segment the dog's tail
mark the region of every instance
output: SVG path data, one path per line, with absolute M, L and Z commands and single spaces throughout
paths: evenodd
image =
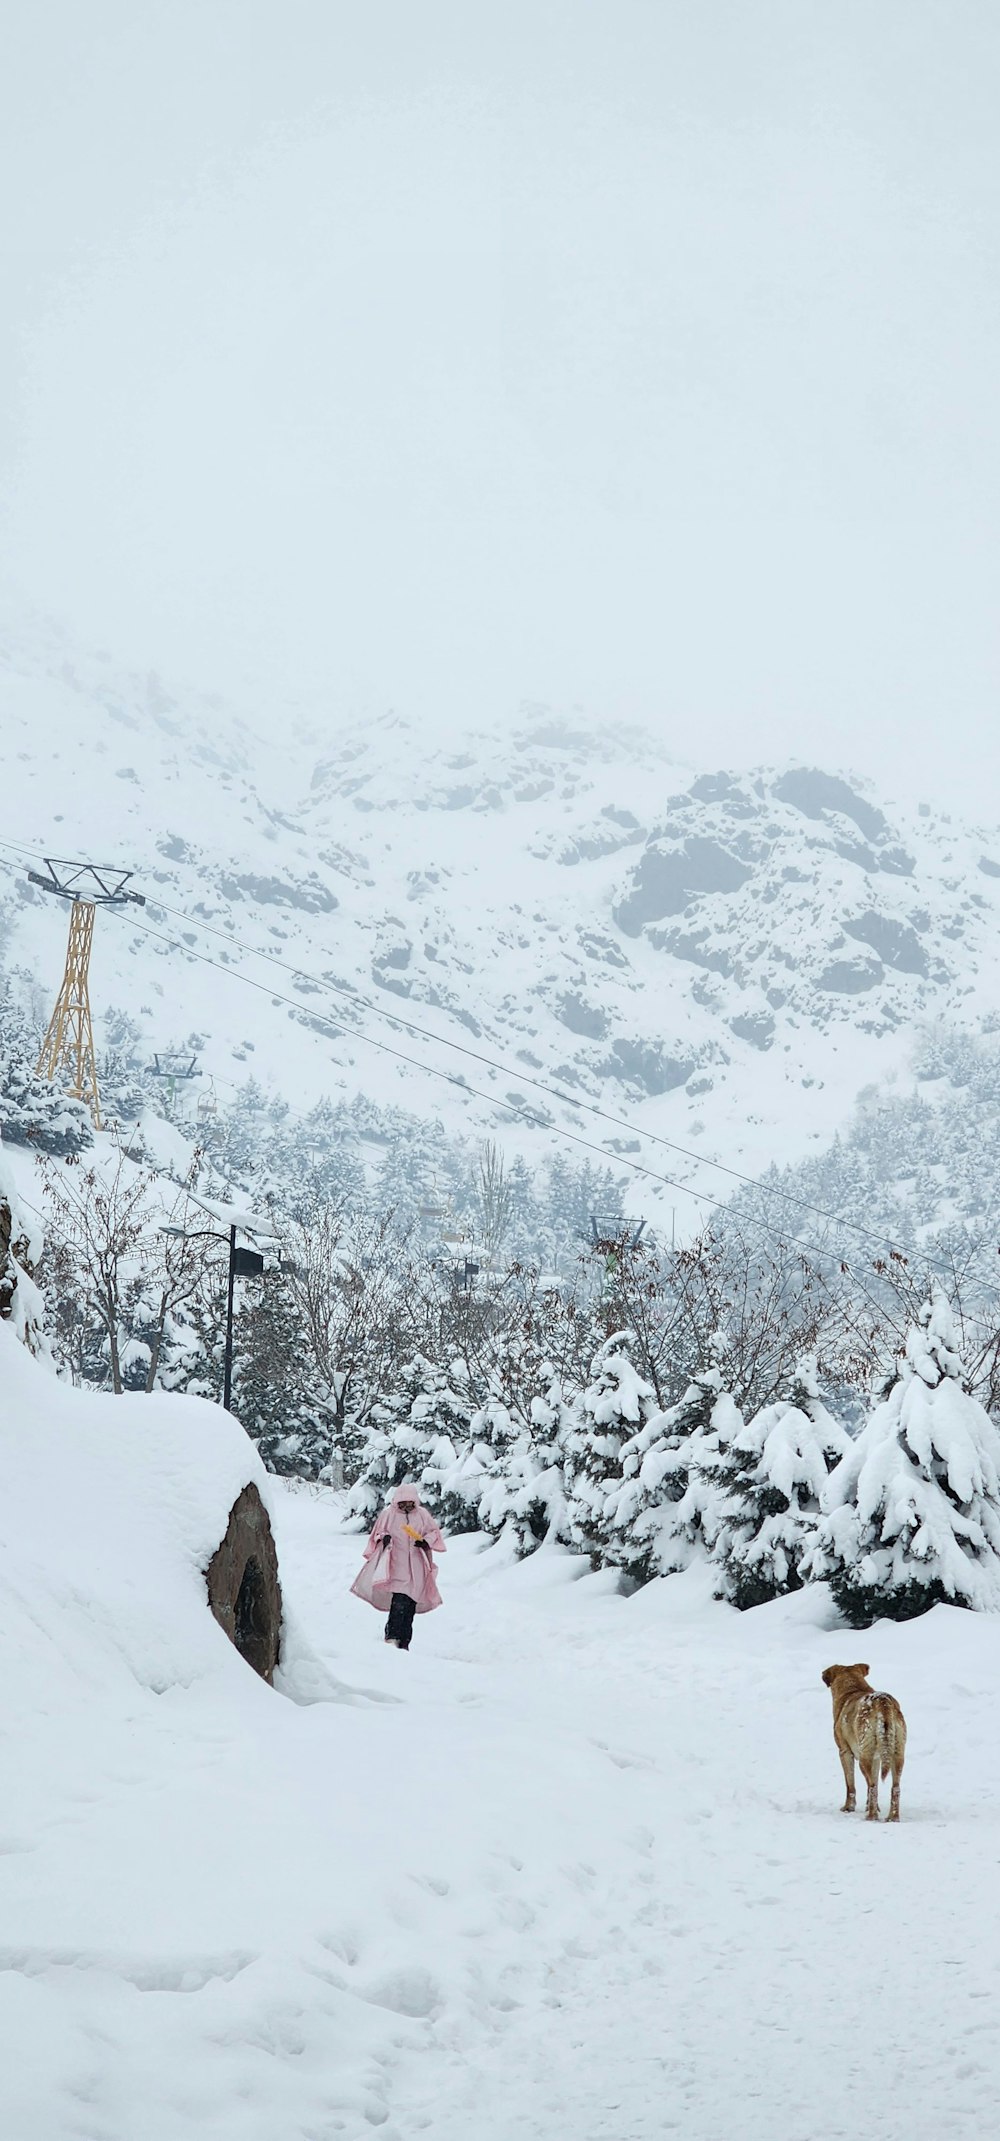
M 902 1714 L 892 1698 L 881 1697 L 876 1707 L 874 1721 L 876 1750 L 882 1779 L 901 1768 L 905 1752 L 906 1734 Z

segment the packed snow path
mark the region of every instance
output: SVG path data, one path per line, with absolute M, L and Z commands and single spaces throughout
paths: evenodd
M 740 1616 L 710 1602 L 703 1577 L 674 1579 L 626 1600 L 560 1552 L 512 1568 L 480 1542 L 455 1541 L 441 1569 L 446 1608 L 419 1621 L 409 1655 L 384 1648 L 378 1617 L 346 1594 L 361 1542 L 341 1533 L 332 1501 L 304 1492 L 279 1495 L 279 1543 L 292 1622 L 288 1697 L 267 1691 L 227 1652 L 221 1678 L 155 1688 L 96 1668 L 82 1627 L 67 1659 L 49 1611 L 28 1614 L 39 1648 L 15 1677 L 0 1844 L 0 2131 L 24 2141 L 328 2141 L 365 2136 L 442 2141 L 637 2141 L 671 2132 L 700 2141 L 834 2141 L 863 2132 L 916 2141 L 992 2131 L 1000 2067 L 1000 1935 L 995 1912 L 1000 1845 L 1000 1622 L 949 1611 L 861 1637 L 831 1631 L 823 1592 Z M 899 1829 L 845 1816 L 822 1666 L 860 1657 L 902 1701 L 911 1728 Z

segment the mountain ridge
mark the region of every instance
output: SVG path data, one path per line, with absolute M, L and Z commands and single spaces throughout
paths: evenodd
M 1000 1013 L 991 952 L 1000 908 L 1000 833 L 968 826 L 927 804 L 890 803 L 857 777 L 804 764 L 740 772 L 692 770 L 652 737 L 544 708 L 525 707 L 512 725 L 431 743 L 404 714 L 355 723 L 330 740 L 300 712 L 255 722 L 213 701 L 178 694 L 37 630 L 0 648 L 0 699 L 7 776 L 0 834 L 29 848 L 131 863 L 147 909 L 101 916 L 93 967 L 95 1015 L 112 1003 L 130 1010 L 150 1051 L 186 1042 L 223 1088 L 253 1074 L 298 1106 L 354 1092 L 506 1138 L 529 1154 L 545 1137 L 510 1115 L 538 1113 L 537 1079 L 626 1118 L 636 1138 L 592 1132 L 610 1153 L 637 1148 L 648 1129 L 706 1154 L 674 1171 L 692 1190 L 720 1188 L 709 1163 L 723 1158 L 751 1173 L 813 1150 L 843 1122 L 860 1087 L 905 1072 L 914 1032 L 943 1019 L 973 1031 Z M 0 899 L 8 962 L 30 973 L 47 999 L 58 985 L 65 920 L 5 847 Z M 432 1037 L 406 1050 L 389 1021 L 410 1017 Z M 363 1032 L 420 1059 L 415 1068 L 364 1043 Z M 452 1042 L 495 1059 L 471 1075 Z M 554 1124 L 574 1119 L 555 1094 L 547 1105 Z M 278 983 L 264 953 L 289 968 Z

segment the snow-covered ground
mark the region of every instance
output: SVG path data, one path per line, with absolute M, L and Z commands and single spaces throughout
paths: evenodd
M 28 2141 L 327 2141 L 347 2136 L 635 2141 L 673 2131 L 695 2141 L 825 2141 L 866 2131 L 916 2141 L 991 2130 L 1000 2060 L 1000 1942 L 995 1909 L 1000 1843 L 1000 1621 L 941 1608 L 922 1622 L 845 1635 L 821 1590 L 741 1616 L 710 1601 L 702 1571 L 623 1597 L 561 1550 L 516 1567 L 477 1540 L 455 1540 L 441 1569 L 445 1609 L 419 1621 L 409 1655 L 384 1648 L 379 1619 L 347 1593 L 360 1553 L 330 1495 L 272 1487 L 290 1632 L 283 1690 L 271 1692 L 244 1666 L 197 1602 L 197 1572 L 108 1568 L 114 1524 L 89 1509 L 77 1463 L 39 1499 L 33 1535 L 9 1504 L 2 1558 L 5 1753 L 0 1845 L 0 2133 Z M 860 1656 L 905 1705 L 911 1734 L 899 1829 L 845 1817 L 822 1666 Z M 81 1433 L 114 1405 L 47 1386 Z M 158 1408 L 198 1401 L 117 1400 L 131 1432 Z

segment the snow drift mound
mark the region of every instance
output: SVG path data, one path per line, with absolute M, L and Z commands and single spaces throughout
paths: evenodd
M 29 1350 L 47 1359 L 49 1350 L 43 1334 L 43 1302 L 34 1278 L 34 1269 L 40 1245 L 37 1229 L 32 1230 L 21 1209 L 10 1172 L 0 1151 L 0 1323 L 6 1323 Z
M 10 1323 L 0 1323 L 0 1457 L 4 1489 L 0 1521 L 0 1608 L 7 1665 L 26 1677 L 29 1706 L 37 1707 L 40 1677 L 69 1663 L 93 1685 L 129 1678 L 157 1694 L 206 1676 L 246 1673 L 209 1608 L 206 1572 L 227 1536 L 235 1504 L 251 1511 L 261 1577 L 277 1576 L 265 1566 L 270 1537 L 268 1479 L 252 1445 L 235 1419 L 204 1399 L 167 1394 L 114 1396 L 82 1392 L 60 1383 L 18 1342 Z M 260 1638 L 266 1605 L 253 1578 L 236 1612 L 243 1565 L 235 1576 L 233 1629 Z

